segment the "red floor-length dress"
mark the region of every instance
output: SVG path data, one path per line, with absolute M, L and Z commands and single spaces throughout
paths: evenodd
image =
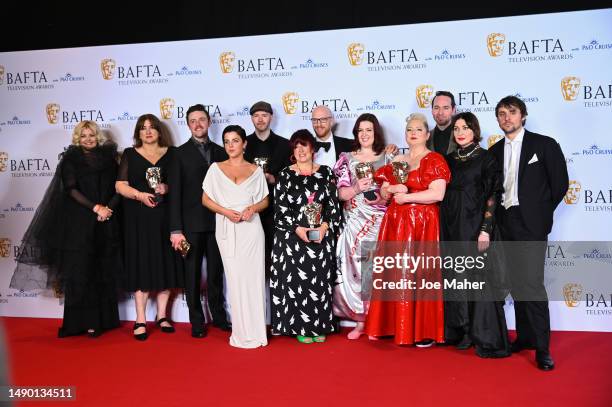
M 414 289 L 406 289 L 399 292 L 395 289 L 393 293 L 388 292 L 384 297 L 378 297 L 374 292 L 366 322 L 366 333 L 372 336 L 394 336 L 394 342 L 399 345 L 407 345 L 427 339 L 444 342 L 444 310 L 442 289 L 436 290 L 427 290 L 426 294 Z M 412 255 L 417 255 L 422 252 L 423 246 L 418 242 L 439 242 L 439 204 L 398 204 L 392 200 L 382 221 L 378 238 L 379 244 L 377 255 L 394 255 L 398 251 L 404 251 Z M 431 182 L 442 178 L 447 184 L 450 180 L 450 171 L 442 155 L 431 152 L 421 159 L 419 168 L 410 171 L 405 183 L 410 193 L 427 190 Z M 433 282 L 442 281 L 441 272 L 437 266 L 424 269 L 419 267 L 414 274 L 399 270 L 389 274 L 385 272 L 382 276 L 393 276 L 396 280 L 399 275 L 418 280 L 422 278 Z M 388 164 L 378 170 L 375 175 L 377 183 L 388 182 L 392 185 L 399 183 L 393 174 L 392 164 Z M 437 254 L 436 245 L 427 243 L 427 255 Z M 384 242 L 401 242 L 385 246 Z

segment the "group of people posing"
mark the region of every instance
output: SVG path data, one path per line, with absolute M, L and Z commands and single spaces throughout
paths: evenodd
M 231 332 L 231 346 L 253 348 L 267 345 L 266 298 L 270 297 L 271 334 L 295 336 L 300 343 L 324 342 L 327 335 L 338 330 L 339 318 L 356 322 L 347 339 L 393 337 L 396 344 L 426 347 L 436 343 L 467 349 L 473 346 L 480 357 L 504 357 L 524 349 L 535 349 L 537 366 L 545 371 L 555 368 L 549 350 L 549 310 L 543 283 L 544 251 L 538 247 L 526 256 L 511 259 L 508 292 L 526 283 L 538 297 L 515 298 L 517 340 L 509 344 L 502 300 L 472 301 L 468 298 L 445 298 L 444 289 L 422 299 L 414 289 L 393 300 L 365 296 L 364 243 L 392 243 L 409 253 L 417 242 L 459 241 L 473 243 L 483 253 L 493 241 L 546 241 L 552 226 L 553 212 L 568 188 L 567 168 L 561 149 L 554 139 L 524 130 L 527 113 L 525 102 L 511 95 L 500 100 L 494 112 L 505 137 L 487 150 L 482 148 L 478 117 L 468 112 L 456 114 L 454 96 L 443 90 L 431 101 L 435 127 L 431 132 L 425 115 L 413 113 L 406 120 L 405 138 L 408 152 L 399 155 L 396 145 L 387 145 L 378 117 L 366 112 L 355 120 L 352 140 L 333 135 L 334 115 L 326 105 L 313 108 L 311 120 L 315 135 L 305 129 L 294 132 L 288 140 L 270 130 L 274 110 L 268 102 L 257 102 L 249 109 L 255 130 L 249 137 L 241 126 L 229 125 L 222 132 L 223 148 L 209 139 L 210 116 L 202 104 L 189 107 L 186 116 L 192 138 L 175 149 L 160 119 L 149 113 L 138 118 L 131 147 L 125 149 L 119 160 L 116 147 L 106 142 L 95 122 L 83 121 L 74 129 L 72 144 L 63 155 L 56 174 L 24 238 L 23 245 L 37 250 L 23 250 L 10 286 L 19 289 L 52 287 L 64 295 L 64 317 L 59 336 L 87 333 L 93 337 L 119 325 L 116 288 L 135 293 L 136 317 L 133 334 L 137 340 L 147 340 L 146 307 L 150 292 L 156 293 L 156 324 L 163 333 L 175 332 L 166 310 L 172 289 L 184 288 L 193 338 L 205 337 L 207 332 L 200 294 L 202 261 L 206 257 L 208 305 L 214 326 Z M 446 270 L 427 269 L 427 280 L 440 281 Z M 31 265 L 42 265 L 46 272 L 36 287 L 37 275 Z M 231 319 L 229 324 L 224 305 L 224 275 Z M 515 281 L 513 269 L 530 270 Z

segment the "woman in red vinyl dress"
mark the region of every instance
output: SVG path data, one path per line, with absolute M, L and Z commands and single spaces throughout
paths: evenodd
M 407 119 L 406 140 L 411 150 L 406 154 L 395 157 L 393 162 L 382 167 L 376 173 L 375 180 L 382 185 L 381 194 L 384 199 L 390 199 L 390 204 L 381 224 L 378 240 L 377 256 L 413 255 L 438 255 L 437 244 L 439 240 L 439 202 L 443 199 L 447 184 L 450 180 L 450 171 L 443 156 L 427 149 L 426 144 L 429 134 L 426 118 L 421 114 L 412 114 Z M 383 336 L 394 336 L 394 342 L 399 345 L 431 346 L 435 342 L 444 342 L 444 311 L 442 287 L 424 290 L 419 290 L 423 280 L 432 283 L 442 283 L 441 270 L 435 267 L 418 267 L 413 270 L 395 267 L 373 275 L 372 299 L 366 322 L 366 332 L 372 338 Z M 399 281 L 403 278 L 413 281 L 414 286 L 409 288 L 380 290 L 382 282 Z M 402 181 L 402 166 L 405 173 Z

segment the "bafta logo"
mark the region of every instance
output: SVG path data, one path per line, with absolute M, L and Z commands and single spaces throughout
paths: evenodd
M 487 148 L 489 149 L 496 143 L 504 137 L 503 135 L 492 135 L 488 137 L 487 142 Z
M 498 57 L 502 55 L 503 51 L 503 45 L 506 39 L 505 35 L 501 33 L 492 33 L 487 36 L 487 47 L 489 55 L 493 57 Z
M 10 251 L 11 242 L 10 239 L 6 238 L 0 238 L 0 257 L 4 257 L 5 258 L 9 257 Z
M 569 182 L 568 189 L 563 199 L 566 204 L 575 204 L 579 201 L 580 192 L 582 188 L 580 182 L 574 180 L 570 180 Z
M 352 43 L 347 47 L 347 51 L 350 64 L 353 66 L 361 65 L 363 61 L 363 55 L 365 48 L 363 44 L 359 43 Z
M 46 111 L 47 119 L 49 124 L 57 124 L 58 122 L 58 116 L 60 109 L 60 105 L 56 103 L 50 103 L 46 105 Z
M 160 110 L 160 114 L 163 119 L 171 119 L 173 115 L 173 110 L 175 106 L 175 102 L 174 99 L 170 98 L 164 98 L 160 100 L 159 104 Z
M 0 66 L 0 84 L 1 86 L 4 82 L 4 79 L 5 67 L 1 65 Z
M 297 102 L 299 101 L 299 97 L 297 93 L 295 92 L 286 92 L 282 97 L 282 103 L 284 110 L 286 114 L 295 114 L 297 110 Z
M 421 85 L 416 88 L 416 95 L 417 103 L 420 108 L 425 108 L 430 106 L 432 98 L 434 94 L 434 90 L 433 86 L 429 85 Z
M 102 75 L 104 80 L 109 80 L 113 79 L 115 71 L 116 65 L 116 64 L 115 60 L 108 58 L 104 59 L 102 59 L 101 63 L 100 63 Z
M 563 286 L 563 294 L 565 303 L 568 307 L 572 308 L 577 307 L 580 301 L 580 297 L 583 291 L 583 287 L 579 284 L 575 283 L 568 283 Z
M 573 76 L 564 77 L 561 81 L 561 90 L 563 97 L 566 101 L 572 101 L 576 100 L 579 92 L 580 84 L 581 83 L 580 78 Z
M 226 74 L 232 72 L 234 68 L 235 54 L 235 53 L 231 51 L 226 51 L 228 52 L 222 52 L 219 57 L 219 61 L 222 73 Z
M 5 172 L 7 168 L 8 158 L 8 153 L 0 151 L 0 172 Z

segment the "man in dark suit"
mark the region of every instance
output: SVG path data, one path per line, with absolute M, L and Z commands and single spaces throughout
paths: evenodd
M 260 215 L 260 217 L 265 236 L 265 246 L 266 274 L 268 274 L 271 264 L 271 253 L 273 242 L 275 226 L 274 225 L 274 215 L 273 194 L 277 176 L 280 171 L 291 164 L 290 160 L 291 152 L 288 140 L 274 133 L 270 127 L 273 115 L 272 105 L 264 101 L 258 101 L 250 109 L 251 118 L 255 131 L 247 137 L 247 145 L 245 151 L 245 159 L 259 165 L 265 161 L 265 165 L 263 165 L 264 172 L 268 185 L 270 204 Z
M 559 144 L 552 138 L 531 132 L 524 129 L 527 113 L 526 105 L 522 100 L 514 96 L 506 96 L 496 105 L 496 116 L 500 127 L 506 136 L 490 148 L 499 164 L 503 166 L 504 180 L 504 191 L 501 203 L 496 212 L 502 238 L 512 254 L 508 263 L 515 311 L 517 338 L 512 345 L 512 352 L 519 352 L 525 349 L 535 349 L 537 366 L 545 371 L 554 369 L 554 363 L 549 351 L 550 333 L 550 322 L 547 295 L 544 286 L 544 266 L 546 243 L 553 224 L 553 212 L 564 196 L 568 187 L 568 176 L 566 162 Z
M 427 147 L 431 150 L 439 153 L 444 156 L 453 152 L 458 148 L 452 136 L 452 129 L 450 126 L 452 118 L 456 112 L 456 106 L 454 96 L 451 92 L 445 91 L 437 91 L 431 103 L 432 109 L 432 115 L 436 124 L 430 134 L 430 137 L 427 142 Z
M 169 188 L 173 191 L 170 195 L 170 239 L 175 250 L 179 249 L 182 240 L 189 242 L 191 247 L 185 259 L 185 291 L 193 337 L 200 338 L 206 336 L 205 319 L 200 299 L 201 277 L 201 270 L 204 253 L 207 260 L 207 298 L 214 325 L 225 330 L 230 330 L 224 306 L 223 283 L 223 267 L 215 236 L 215 215 L 202 205 L 202 182 L 211 163 L 227 160 L 228 157 L 223 148 L 211 141 L 208 136 L 208 129 L 210 125 L 210 116 L 203 105 L 197 104 L 187 110 L 186 118 L 192 137 L 177 149 L 169 177 Z
M 315 134 L 315 140 L 316 140 L 314 161 L 318 164 L 326 165 L 333 168 L 341 153 L 345 152 L 349 152 L 353 150 L 353 140 L 333 135 L 332 130 L 334 123 L 334 116 L 330 109 L 324 105 L 320 105 L 313 109 L 311 113 L 311 120 Z

